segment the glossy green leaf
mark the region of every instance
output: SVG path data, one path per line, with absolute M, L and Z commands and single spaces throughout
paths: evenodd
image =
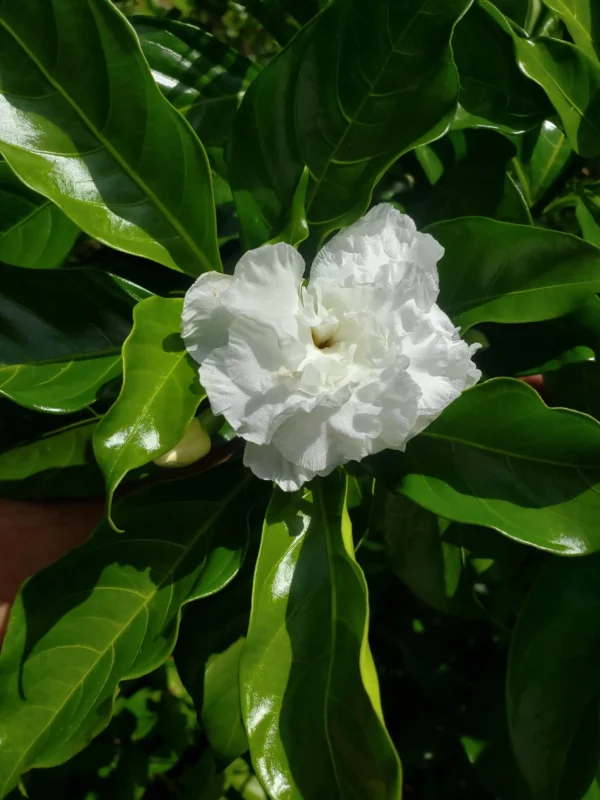
M 0 163 L 0 261 L 16 266 L 32 268 L 53 268 L 61 265 L 70 251 L 78 234 L 78 228 L 50 201 L 26 187 L 14 174 L 6 163 Z
M 481 369 L 489 376 L 536 374 L 547 369 L 558 369 L 564 362 L 564 354 L 577 348 L 589 348 L 597 357 L 600 353 L 600 299 L 595 295 L 592 299 L 566 316 L 543 322 L 506 325 L 493 323 L 478 326 L 485 336 L 489 345 L 487 349 L 478 351 L 476 359 Z
M 596 246 L 600 246 L 600 182 L 580 184 L 577 187 L 578 195 L 576 209 L 576 215 L 581 227 L 584 238 Z
M 93 418 L 61 427 L 32 441 L 9 448 L 0 453 L 0 496 L 16 499 L 88 496 L 102 491 L 102 476 L 94 460 L 92 450 L 92 435 L 98 420 Z
M 521 154 L 514 162 L 515 170 L 525 196 L 530 206 L 539 201 L 561 174 L 571 157 L 572 151 L 563 132 L 551 121 L 544 121 L 532 147 L 522 150 Z
M 574 150 L 584 157 L 592 157 L 600 154 L 600 62 L 591 60 L 572 44 L 550 38 L 530 39 L 516 29 L 486 0 L 478 0 L 483 7 L 513 39 L 517 61 L 523 73 L 542 87 L 559 115 L 570 143 Z
M 25 585 L 16 601 L 0 658 L 0 740 L 0 796 L 15 785 L 22 773 L 35 766 L 49 766 L 66 761 L 107 724 L 119 682 L 148 673 L 163 663 L 174 647 L 181 605 L 201 591 L 207 554 L 223 539 L 245 533 L 248 495 L 252 488 L 249 473 L 237 465 L 218 468 L 206 474 L 149 488 L 120 502 L 118 515 L 126 533 L 116 533 L 103 521 L 90 541 L 39 573 Z
M 544 0 L 545 5 L 559 16 L 564 22 L 571 37 L 584 54 L 593 60 L 597 60 L 600 55 L 600 17 L 596 0 Z
M 552 406 L 565 407 L 580 411 L 600 420 L 600 363 L 594 360 L 586 360 L 578 363 L 567 364 L 558 370 L 545 373 L 544 378 L 544 396 L 547 403 Z
M 239 672 L 239 662 L 249 618 L 250 594 L 250 584 L 246 581 L 242 587 L 244 591 L 240 593 L 236 584 L 207 601 L 190 605 L 185 613 L 175 654 L 176 663 L 184 683 L 193 698 L 202 727 L 213 752 L 225 762 L 231 762 L 249 749 L 241 714 Z
M 524 28 L 526 24 L 527 19 L 531 6 L 536 3 L 536 0 L 493 0 L 494 5 L 506 16 L 510 18 L 520 26 Z
M 128 471 L 144 465 L 171 449 L 180 441 L 205 394 L 199 384 L 196 367 L 189 357 L 179 334 L 182 304 L 183 300 L 152 297 L 139 303 L 134 310 L 134 327 L 123 347 L 124 383 L 118 399 L 101 421 L 94 434 L 94 453 L 105 477 L 109 507 L 113 493 Z
M 111 246 L 195 275 L 220 266 L 209 168 L 205 152 L 190 127 L 159 93 L 132 28 L 109 0 L 0 0 L 0 151 L 16 173 L 28 186 L 55 202 L 86 233 Z
M 433 224 L 426 229 L 445 247 L 445 254 L 439 265 L 440 285 L 439 305 L 464 329 L 481 322 L 519 323 L 550 319 L 568 313 L 600 291 L 600 250 L 573 235 L 531 226 L 516 225 L 478 217 L 465 218 Z
M 315 240 L 356 219 L 367 209 L 374 184 L 397 157 L 416 146 L 438 138 L 446 131 L 456 110 L 458 80 L 449 45 L 454 24 L 470 5 L 470 0 L 425 0 L 417 9 L 411 0 L 332 0 L 261 73 L 250 86 L 236 116 L 229 165 L 230 178 L 246 243 L 253 248 L 275 237 L 287 224 L 286 216 L 305 166 L 311 175 L 307 191 L 307 220 Z
M 94 401 L 101 386 L 121 373 L 121 346 L 131 327 L 131 309 L 134 301 L 115 284 L 110 277 L 90 270 L 64 271 L 31 270 L 25 274 L 18 268 L 3 266 L 0 271 L 0 394 L 28 408 L 57 413 L 78 411 Z
M 194 26 L 172 20 L 149 17 L 133 17 L 132 23 L 140 40 L 143 52 L 160 89 L 173 105 L 185 114 L 206 147 L 222 145 L 227 141 L 237 108 L 245 91 L 250 83 L 260 72 L 260 67 L 205 31 Z
M 401 789 L 401 767 L 382 720 L 377 677 L 367 641 L 368 605 L 365 579 L 355 560 L 351 529 L 345 506 L 345 477 L 338 471 L 327 478 L 313 481 L 310 488 L 290 495 L 276 490 L 268 510 L 255 575 L 250 625 L 240 664 L 242 707 L 254 767 L 272 800 L 320 800 L 326 798 L 370 797 L 398 799 Z
M 493 527 L 519 541 L 560 554 L 580 555 L 600 550 L 600 532 L 597 525 L 598 495 L 600 483 L 600 423 L 575 411 L 548 408 L 535 391 L 520 381 L 497 378 L 466 391 L 434 422 L 409 444 L 405 455 L 388 451 L 365 462 L 370 470 L 387 485 L 437 514 L 450 520 Z
M 512 37 L 476 2 L 457 26 L 453 38 L 453 51 L 460 78 L 460 109 L 455 125 L 490 127 L 510 133 L 526 131 L 542 121 L 551 108 L 543 91 L 520 71 L 515 59 Z
M 429 511 L 419 506 L 405 496 L 387 493 L 383 499 L 385 505 L 384 516 L 385 542 L 390 565 L 394 572 L 415 595 L 433 607 L 445 613 L 479 616 L 479 611 L 474 602 L 461 548 L 455 543 L 443 540 L 443 522 Z
M 515 152 L 514 145 L 498 133 L 486 130 L 465 130 L 466 154 L 445 171 L 433 187 L 427 190 L 423 198 L 413 204 L 407 201 L 407 210 L 419 227 L 438 221 L 473 215 L 481 215 L 516 223 L 529 224 L 531 220 L 527 206 L 521 193 L 507 173 L 507 167 Z
M 507 682 L 508 720 L 513 749 L 522 771 L 533 791 L 533 795 L 548 800 L 580 800 L 594 777 L 600 743 L 598 725 L 598 697 L 600 682 L 597 666 L 600 641 L 600 562 L 598 555 L 579 559 L 555 559 L 542 571 L 520 616 L 511 641 Z

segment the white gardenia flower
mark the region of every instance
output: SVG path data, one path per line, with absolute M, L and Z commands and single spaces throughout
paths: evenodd
M 248 251 L 239 261 L 232 276 L 212 272 L 203 274 L 187 292 L 182 315 L 182 333 L 187 349 L 200 366 L 200 379 L 215 415 L 223 415 L 240 437 L 246 440 L 244 463 L 260 478 L 274 481 L 283 489 L 291 492 L 313 477 L 327 475 L 339 465 L 388 449 L 404 450 L 406 443 L 436 418 L 465 389 L 481 377 L 470 357 L 477 346 L 467 346 L 445 313 L 435 303 L 438 293 L 437 263 L 445 251 L 430 235 L 417 232 L 414 222 L 388 204 L 380 204 L 353 225 L 340 231 L 320 250 L 313 263 L 307 286 L 303 284 L 305 261 L 293 247 L 280 243 Z

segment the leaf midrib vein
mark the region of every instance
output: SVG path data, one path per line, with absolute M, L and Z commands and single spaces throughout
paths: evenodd
M 9 785 L 12 778 L 36 743 L 42 736 L 73 695 L 80 687 L 95 667 L 111 648 L 114 652 L 115 644 L 143 610 L 148 616 L 148 606 L 166 582 L 175 572 L 181 563 L 188 555 L 208 529 L 226 509 L 235 496 L 246 486 L 251 476 L 249 475 L 242 479 L 237 487 L 226 496 L 215 512 L 198 531 L 184 551 L 156 586 L 154 591 L 146 597 L 129 619 L 123 625 L 121 629 L 102 651 L 99 651 L 98 657 L 74 685 L 61 704 L 54 711 L 47 723 L 22 754 L 5 782 L 3 790 Z
M 306 206 L 306 215 L 308 221 L 310 209 L 324 179 L 329 169 L 330 164 L 345 141 L 348 134 L 359 117 L 372 94 L 367 90 L 353 117 L 348 120 L 348 124 L 333 150 L 327 160 L 314 188 L 311 197 Z M 394 42 L 394 46 L 390 48 L 373 83 L 368 85 L 371 90 L 378 84 L 388 65 L 393 53 L 395 53 L 400 43 L 412 26 L 415 21 L 430 0 L 422 0 L 421 4 L 409 21 L 401 33 Z M 339 70 L 339 57 L 337 62 L 337 70 Z M 340 58 L 341 56 L 341 45 L 340 47 Z M 348 118 L 344 113 L 344 118 Z M 337 95 L 339 86 L 336 90 Z
M 50 74 L 34 55 L 25 43 L 7 23 L 0 16 L 0 25 L 2 25 L 49 82 L 82 119 L 92 133 L 110 154 L 134 183 L 141 189 L 163 215 L 196 257 L 210 269 L 210 264 L 202 252 L 185 229 L 150 188 L 140 175 L 133 170 L 128 163 L 96 127 L 75 101 Z
M 502 456 L 508 459 L 513 458 L 527 462 L 545 464 L 551 466 L 576 470 L 587 470 L 600 467 L 600 462 L 598 465 L 590 464 L 578 464 L 574 462 L 565 462 L 525 455 L 509 451 L 503 450 L 499 448 L 468 440 L 461 439 L 456 436 L 437 433 L 426 430 L 420 434 L 422 437 L 429 438 L 469 447 L 488 453 Z

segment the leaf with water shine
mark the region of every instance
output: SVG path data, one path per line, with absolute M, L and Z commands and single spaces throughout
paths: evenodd
M 126 532 L 117 534 L 103 521 L 90 540 L 34 576 L 22 589 L 14 605 L 0 660 L 0 742 L 0 796 L 5 796 L 29 768 L 61 764 L 87 745 L 90 739 L 106 726 L 112 713 L 119 682 L 147 674 L 163 663 L 172 651 L 177 634 L 181 605 L 203 594 L 204 574 L 215 548 L 245 549 L 248 506 L 257 492 L 253 477 L 238 465 L 217 468 L 203 475 L 153 486 L 120 502 L 118 515 Z
M 186 121 L 159 92 L 131 26 L 109 0 L 0 0 L 0 151 L 15 173 L 31 188 L 53 201 L 85 232 L 112 247 L 150 259 L 192 275 L 220 267 L 209 165 L 204 149 Z
M 174 447 L 182 438 L 205 394 L 198 381 L 197 368 L 187 354 L 179 333 L 183 300 L 173 298 L 167 299 L 155 296 L 139 302 L 134 311 L 134 326 L 123 348 L 124 383 L 120 395 L 99 424 L 94 434 L 94 453 L 105 477 L 109 511 L 114 492 L 128 471 L 143 466 Z
M 459 82 L 450 47 L 453 26 L 471 4 L 471 0 L 424 0 L 416 6 L 413 0 L 333 0 L 267 65 L 249 87 L 235 119 L 229 158 L 229 175 L 246 244 L 254 248 L 276 237 L 288 222 L 286 216 L 305 166 L 310 174 L 306 197 L 306 218 L 315 243 L 331 231 L 352 222 L 367 209 L 374 186 L 386 169 L 404 152 L 441 136 L 448 128 L 456 110 Z
M 442 517 L 456 521 L 492 527 L 519 541 L 562 555 L 582 555 L 600 551 L 600 532 L 597 525 L 598 495 L 600 488 L 600 424 L 586 415 L 572 410 L 548 408 L 535 391 L 520 381 L 498 377 L 464 392 L 439 418 L 408 444 L 405 455 L 388 451 L 362 463 L 385 484 Z
M 401 791 L 401 771 L 399 761 L 383 723 L 377 678 L 367 639 L 368 613 L 367 587 L 362 571 L 355 561 L 351 527 L 346 508 L 346 477 L 339 471 L 324 479 L 317 479 L 303 490 L 289 495 L 276 489 L 268 510 L 255 575 L 250 626 L 239 664 L 243 716 L 255 770 L 273 800 L 320 800 L 355 796 L 397 800 Z
M 122 342 L 130 331 L 133 300 L 115 284 L 111 277 L 91 270 L 29 270 L 24 281 L 24 271 L 18 268 L 3 266 L 0 270 L 0 317 L 5 321 L 0 330 L 0 394 L 27 408 L 54 413 L 65 413 L 77 411 L 94 402 L 100 388 L 109 380 L 120 374 Z

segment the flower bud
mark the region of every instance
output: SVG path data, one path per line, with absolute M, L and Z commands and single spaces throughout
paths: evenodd
M 211 442 L 209 436 L 202 426 L 200 421 L 196 416 L 191 422 L 182 438 L 176 446 L 153 461 L 158 466 L 169 468 L 177 468 L 189 466 L 208 454 L 211 448 Z

